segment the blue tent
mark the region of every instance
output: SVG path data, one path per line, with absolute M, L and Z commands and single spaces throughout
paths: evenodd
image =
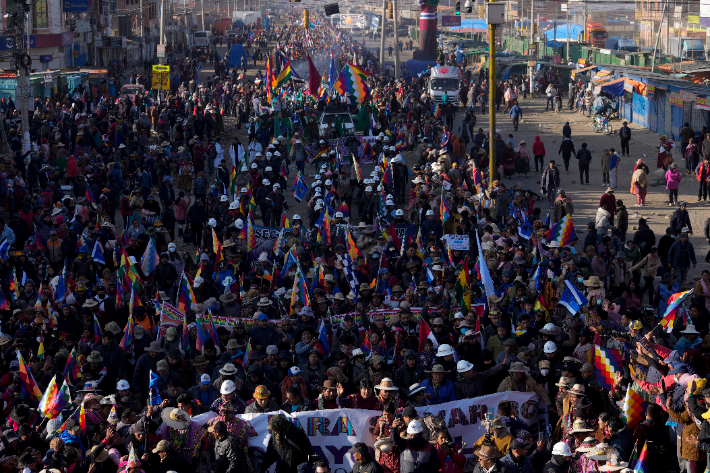
M 228 59 L 228 66 L 230 69 L 242 65 L 242 57 L 244 58 L 245 64 L 248 64 L 249 57 L 246 52 L 244 48 L 241 44 L 233 44 L 230 51 Z
M 556 40 L 559 42 L 567 42 L 567 25 L 561 25 L 553 29 L 544 32 L 545 39 L 548 41 Z M 575 24 L 570 25 L 570 32 L 569 37 L 570 41 L 578 41 L 578 38 L 583 34 L 584 30 L 583 26 Z
M 469 29 L 473 29 L 486 30 L 488 27 L 485 19 L 462 19 L 460 28 L 459 26 L 454 27 L 450 27 L 450 30 Z

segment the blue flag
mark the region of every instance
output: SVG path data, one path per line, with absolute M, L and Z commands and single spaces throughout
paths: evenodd
M 157 374 L 150 370 L 149 377 L 149 402 L 151 406 L 160 405 L 162 401 L 161 397 L 158 391 L 157 382 L 159 378 Z
M 565 282 L 566 288 L 559 303 L 569 310 L 573 315 L 580 311 L 582 307 L 588 304 L 588 300 L 576 287 L 566 280 Z
M 326 328 L 324 319 L 322 319 L 319 329 L 318 336 L 318 342 L 315 349 L 318 349 L 325 358 L 330 357 L 331 351 L 328 341 L 328 334 Z
M 106 262 L 98 240 L 97 240 L 94 245 L 93 249 L 92 250 L 91 256 L 94 262 L 100 263 L 104 265 L 106 264 Z
M 329 87 L 333 88 L 333 86 L 337 80 L 339 75 L 336 70 L 335 68 L 334 59 L 332 54 L 331 52 L 331 57 L 329 69 L 328 83 Z
M 308 190 L 308 187 L 302 177 L 300 173 L 297 177 L 296 182 L 293 189 L 293 194 L 295 199 L 299 202 L 301 202 L 305 196 Z

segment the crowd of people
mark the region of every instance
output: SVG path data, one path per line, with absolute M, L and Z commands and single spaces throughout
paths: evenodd
M 436 416 L 421 416 L 422 408 L 499 392 L 521 391 L 537 395 L 551 427 L 526 424 L 514 402 L 499 402 L 480 436 L 462 439 L 472 447 L 477 473 L 622 471 L 643 454 L 653 471 L 704 471 L 710 444 L 710 387 L 706 386 L 710 355 L 710 271 L 705 271 L 691 293 L 681 293 L 697 260 L 688 236 L 694 231 L 683 201 L 673 215 L 667 234 L 658 240 L 642 218 L 632 236 L 624 203 L 615 197 L 617 154 L 609 149 L 608 187 L 582 241 L 559 227 L 574 215 L 574 204 L 560 187 L 560 171 L 541 143 L 501 143 L 501 179 L 488 176 L 488 134 L 475 129 L 475 114 L 466 110 L 458 134 L 453 128 L 454 106 L 445 102 L 439 115 L 421 76 L 410 84 L 376 75 L 376 55 L 323 25 L 308 31 L 287 25 L 274 34 L 244 29 L 236 39 L 273 47 L 275 70 L 308 54 L 341 66 L 353 61 L 366 71 L 371 103 L 348 104 L 362 129 L 376 137 L 374 144 L 361 145 L 353 133 L 311 126 L 333 94 L 312 104 L 296 77 L 284 87 L 288 93 L 277 112 L 262 79 L 243 79 L 243 63 L 232 69 L 218 59 L 214 78 L 198 84 L 199 58 L 172 59 L 180 85 L 160 100 L 149 94 L 113 101 L 67 95 L 37 106 L 30 124 L 31 150 L 23 153 L 19 139 L 13 143 L 13 160 L 0 171 L 5 217 L 0 222 L 1 391 L 6 419 L 0 439 L 0 467 L 5 471 L 74 473 L 236 471 L 330 473 L 329 459 L 317 457 L 308 437 L 286 414 L 339 408 L 368 409 L 381 414 L 372 433 L 374 448 L 358 442 L 350 449 L 354 473 L 462 473 L 469 452 Z M 242 414 L 268 414 L 271 435 L 258 462 L 249 453 L 250 423 Z M 508 188 L 502 178 L 529 172 L 532 157 L 548 202 L 529 189 Z M 258 248 L 253 229 L 257 222 L 277 230 L 278 239 Z M 609 381 L 597 350 L 619 353 L 620 361 Z M 223 142 L 227 116 L 249 140 Z M 296 177 L 306 188 L 298 202 L 284 195 Z M 563 163 L 587 154 L 562 141 Z M 648 407 L 631 413 L 623 404 L 633 393 Z M 469 243 L 452 250 L 447 235 Z M 213 327 L 210 313 L 231 322 Z M 634 171 L 632 182 L 640 191 L 644 180 Z M 170 305 L 183 319 L 164 317 Z M 39 402 L 43 392 L 54 402 Z

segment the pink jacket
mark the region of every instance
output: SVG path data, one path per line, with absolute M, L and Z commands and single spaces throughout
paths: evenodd
M 672 168 L 667 170 L 665 177 L 666 181 L 666 189 L 679 189 L 679 184 L 681 180 L 681 173 L 676 169 Z
M 190 197 L 186 198 L 180 198 L 175 206 L 175 212 L 176 220 L 180 221 L 186 219 L 186 217 L 190 203 Z

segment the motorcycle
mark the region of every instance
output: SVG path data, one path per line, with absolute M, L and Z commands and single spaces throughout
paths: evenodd
M 600 133 L 600 132 L 606 135 L 613 134 L 613 128 L 609 123 L 607 117 L 595 116 L 593 125 L 595 132 Z

